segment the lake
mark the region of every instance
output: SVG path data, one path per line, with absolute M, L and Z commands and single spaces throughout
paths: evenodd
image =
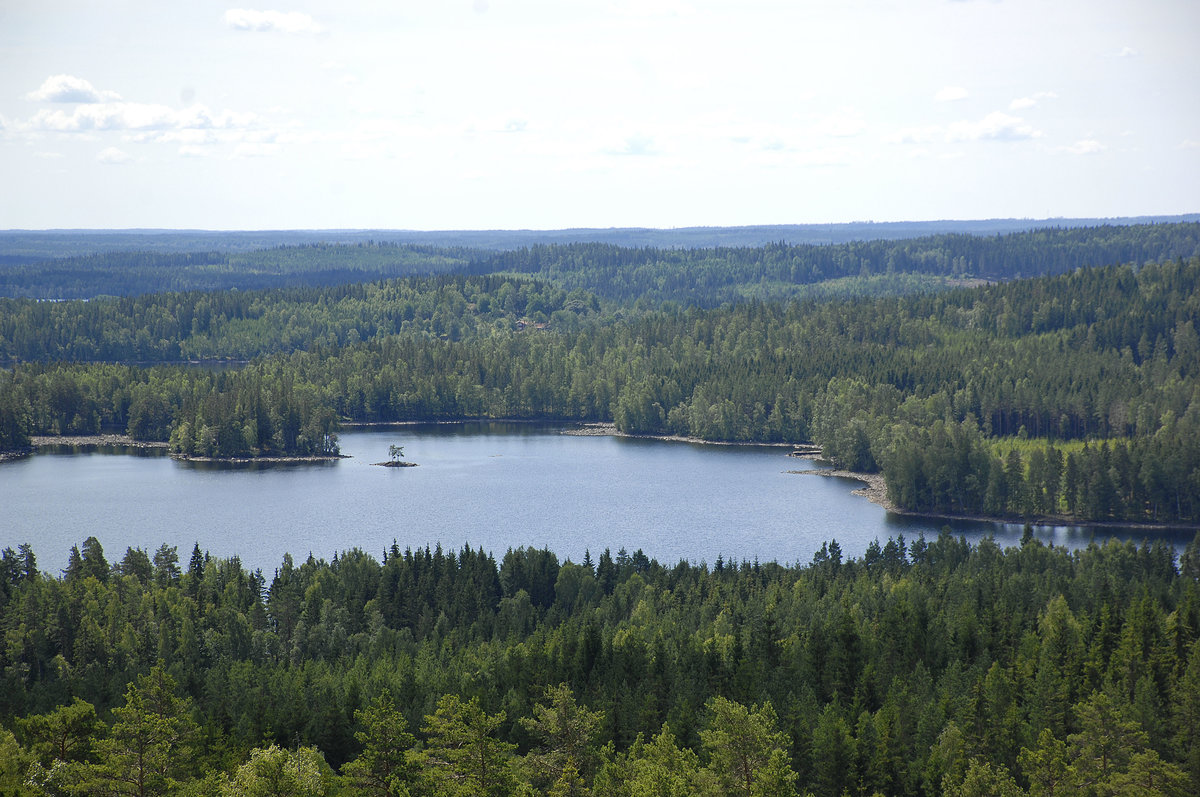
M 184 567 L 195 542 L 217 557 L 240 556 L 244 564 L 270 575 L 289 551 L 298 561 L 310 553 L 324 559 L 357 547 L 379 558 L 394 539 L 401 549 L 440 545 L 449 550 L 481 547 L 499 557 L 512 546 L 548 547 L 562 559 L 581 560 L 588 549 L 595 559 L 603 549 L 642 551 L 665 564 L 732 559 L 807 563 L 824 542 L 836 538 L 846 556 L 860 556 L 873 539 L 935 537 L 946 521 L 899 517 L 851 493 L 859 481 L 786 473 L 816 465 L 788 457 L 785 447 L 724 446 L 600 436 L 563 435 L 557 427 L 504 423 L 466 423 L 352 430 L 341 434 L 342 451 L 352 457 L 331 463 L 234 466 L 178 462 L 158 452 L 80 450 L 37 455 L 0 466 L 0 548 L 31 542 L 42 570 L 58 574 L 66 565 L 70 548 L 94 534 L 112 563 L 131 545 L 153 553 L 162 543 L 177 546 Z M 1112 536 L 1141 541 L 1142 531 L 1059 527 L 1034 529 L 1038 539 L 1072 548 Z M 952 522 L 953 531 L 975 541 L 992 534 L 1002 546 L 1020 542 L 1021 524 Z M 390 444 L 404 446 L 404 459 L 420 463 L 416 468 L 383 468 L 370 464 L 387 460 Z M 1160 535 L 1181 551 L 1194 533 L 1172 532 Z

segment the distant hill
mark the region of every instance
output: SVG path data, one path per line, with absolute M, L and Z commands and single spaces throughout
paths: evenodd
M 1158 262 L 1200 256 L 1200 222 L 1038 228 L 1006 233 L 951 232 L 905 238 L 858 240 L 822 244 L 775 241 L 751 245 L 689 246 L 637 246 L 585 241 L 539 243 L 504 249 L 374 241 L 293 243 L 244 251 L 212 249 L 199 251 L 121 250 L 0 264 L 0 296 L 59 300 L 188 291 L 255 290 L 301 286 L 336 286 L 400 277 L 461 274 L 522 274 L 618 302 L 672 302 L 709 307 L 732 301 L 889 295 L 941 289 L 973 281 L 1002 281 L 1066 272 L 1080 267 Z M 241 233 L 222 239 L 265 242 L 264 233 Z
M 906 222 L 857 222 L 829 224 L 767 225 L 730 227 L 630 228 L 581 228 L 554 230 L 316 230 L 226 231 L 132 229 L 122 230 L 0 230 L 0 265 L 17 265 L 52 259 L 107 252 L 124 251 L 167 253 L 192 252 L 238 252 L 322 242 L 352 244 L 372 241 L 497 250 L 513 249 L 539 244 L 598 243 L 629 247 L 696 248 L 758 246 L 769 243 L 828 244 L 876 240 L 894 240 L 944 234 L 992 235 L 1040 229 L 1200 221 L 1200 213 L 1171 216 L 1122 217 L 1105 219 L 1081 218 L 958 220 Z

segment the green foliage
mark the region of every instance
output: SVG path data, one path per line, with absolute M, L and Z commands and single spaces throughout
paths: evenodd
M 595 743 L 603 721 L 603 713 L 590 711 L 578 705 L 570 688 L 565 684 L 545 688 L 544 701 L 533 706 L 533 717 L 520 717 L 519 722 L 539 743 L 538 751 L 527 756 L 533 770 L 535 784 L 547 787 L 552 791 L 573 794 L 580 792 L 582 783 L 591 781 L 597 768 L 599 757 Z
M 88 769 L 85 776 L 85 789 L 92 793 L 145 796 L 168 793 L 181 780 L 190 774 L 197 729 L 190 715 L 190 701 L 176 696 L 176 683 L 161 666 L 156 666 L 130 686 L 125 695 L 125 705 L 113 709 L 114 722 L 109 736 L 96 744 L 99 762 Z
M 710 759 L 710 765 L 725 794 L 749 796 L 762 793 L 787 794 L 795 777 L 786 761 L 776 761 L 776 755 L 783 752 L 787 744 L 784 735 L 777 730 L 778 719 L 770 702 L 749 709 L 725 698 L 718 696 L 711 699 L 707 706 L 712 715 L 707 729 L 700 734 L 703 745 Z M 773 782 L 769 790 L 761 781 L 765 778 Z
M 714 569 L 683 562 L 671 567 L 625 552 L 597 557 L 604 574 L 538 550 L 514 549 L 498 562 L 483 552 L 390 549 L 382 562 L 352 550 L 332 561 L 286 559 L 270 580 L 195 548 L 184 573 L 170 555 L 157 556 L 148 577 L 126 574 L 124 561 L 109 566 L 107 579 L 77 571 L 60 579 L 4 568 L 0 625 L 0 724 L 16 732 L 0 740 L 15 762 L 0 774 L 51 792 L 220 794 L 239 778 L 264 787 L 322 773 L 308 788 L 354 794 L 519 793 L 620 795 L 723 794 L 971 794 L 1020 787 L 1032 794 L 1191 793 L 1197 757 L 1196 682 L 1200 667 L 1200 582 L 1177 569 L 1167 546 L 1108 543 L 1073 553 L 1032 541 L 1004 551 L 987 541 L 973 547 L 946 534 L 934 540 L 894 540 L 861 558 L 845 558 L 830 544 L 806 567 L 721 561 Z M 106 558 L 97 540 L 84 545 L 92 567 Z M 515 601 L 525 606 L 523 620 L 503 619 Z
M 385 689 L 371 705 L 355 712 L 356 721 L 364 729 L 355 733 L 355 738 L 362 746 L 362 753 L 342 769 L 352 794 L 398 797 L 409 794 L 409 789 L 416 779 L 413 750 L 417 739 L 408 731 L 406 720 L 397 708 L 389 691 Z
M 251 751 L 247 762 L 238 767 L 235 773 L 220 784 L 220 794 L 225 797 L 326 797 L 337 793 L 334 774 L 319 751 L 312 747 L 304 747 L 291 751 L 273 745 L 266 748 L 257 748 Z
M 490 716 L 481 709 L 477 698 L 464 702 L 456 695 L 450 694 L 439 699 L 436 711 L 427 717 L 423 731 L 429 740 L 418 759 L 423 767 L 423 774 L 435 794 L 488 797 L 509 794 L 513 787 L 512 756 L 515 746 L 498 739 L 496 733 L 505 719 L 505 712 Z

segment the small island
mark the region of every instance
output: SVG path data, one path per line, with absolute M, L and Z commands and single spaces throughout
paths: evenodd
M 412 462 L 408 462 L 401 459 L 403 456 L 403 447 L 392 444 L 389 447 L 389 460 L 383 462 L 371 463 L 372 465 L 395 468 L 416 467 L 418 463 Z

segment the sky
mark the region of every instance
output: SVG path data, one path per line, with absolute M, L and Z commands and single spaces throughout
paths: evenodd
M 741 0 L 715 3 L 702 0 L 311 0 L 0 0 L 0 229 L 103 228 L 273 229 L 542 229 L 627 226 L 662 227 L 1003 218 L 1108 217 L 1200 212 L 1200 4 L 1192 0 Z

